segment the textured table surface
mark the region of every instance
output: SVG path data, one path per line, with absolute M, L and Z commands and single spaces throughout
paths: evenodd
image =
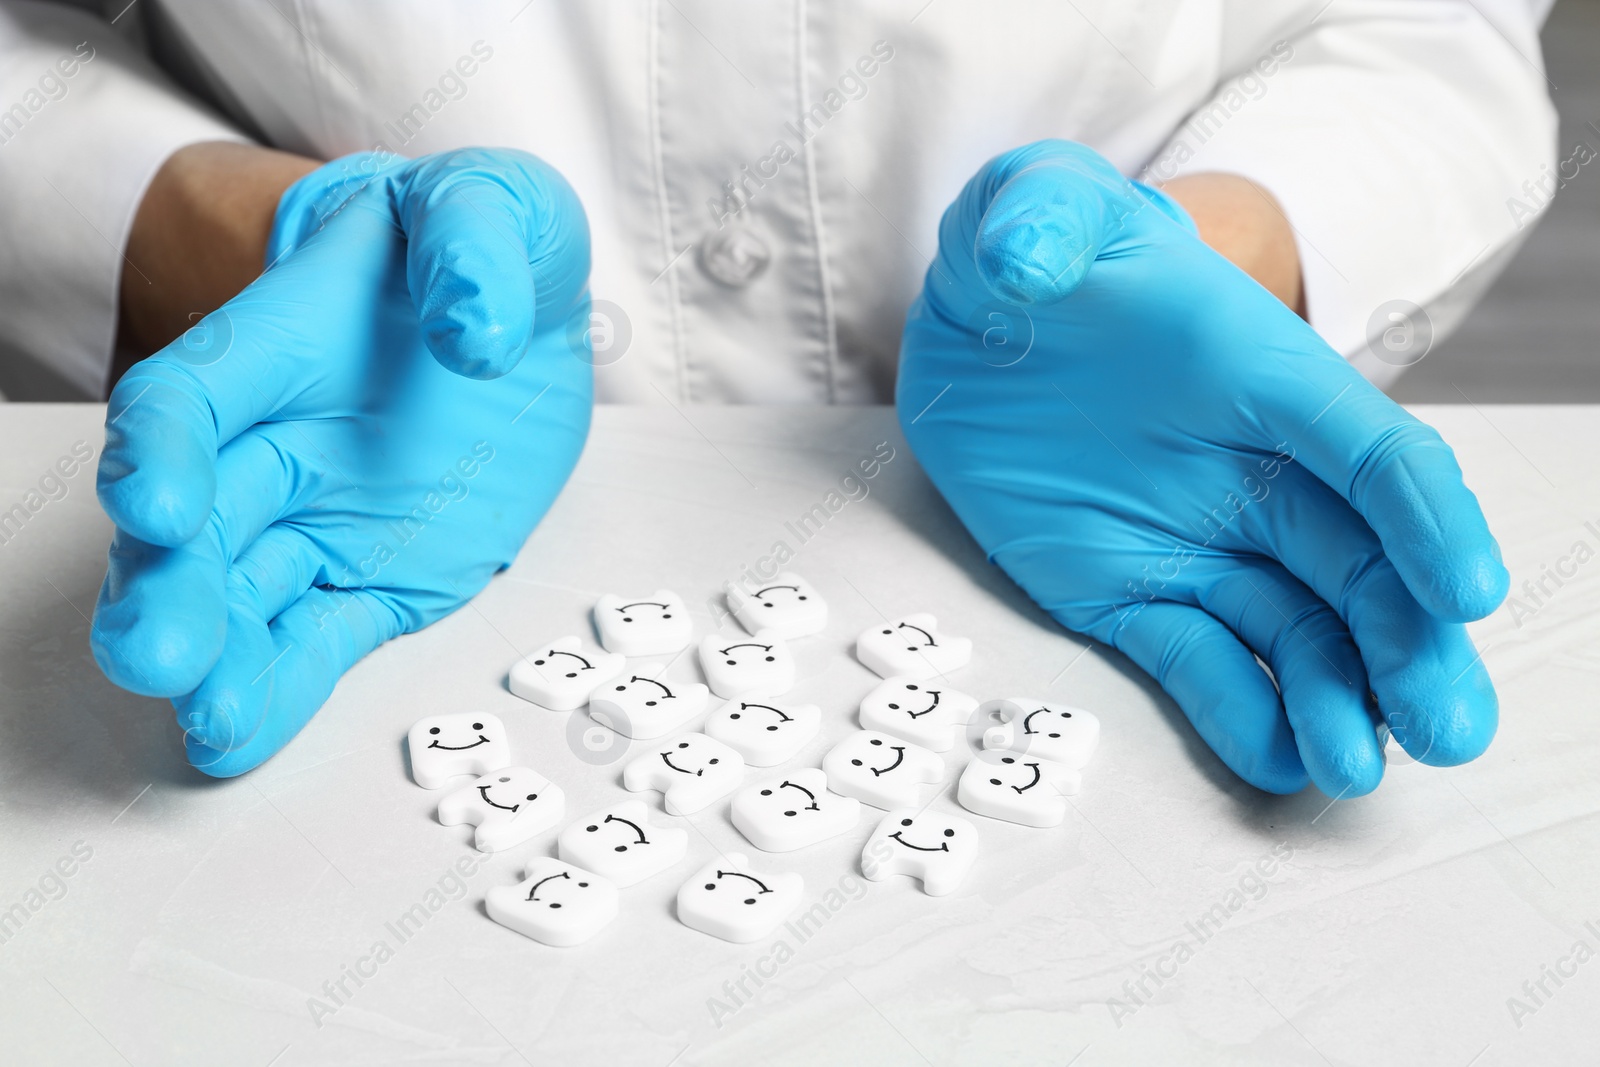
M 21 502 L 27 520 L 0 527 L 0 1025 L 6 1062 L 96 1064 L 906 1064 L 1530 1064 L 1592 1057 L 1600 966 L 1600 725 L 1596 696 L 1600 646 L 1600 478 L 1593 460 L 1595 407 L 1419 408 L 1453 443 L 1502 543 L 1522 602 L 1473 627 L 1502 698 L 1502 732 L 1485 758 L 1452 771 L 1397 764 L 1370 798 L 1264 797 L 1231 778 L 1152 683 L 1118 655 L 1063 633 L 992 569 L 930 487 L 884 409 L 603 409 L 576 476 L 514 565 L 454 617 L 383 648 L 352 671 L 317 718 L 280 756 L 244 779 L 210 782 L 185 767 L 169 704 L 118 692 L 96 670 L 85 643 L 110 528 L 94 502 L 92 469 L 40 483 L 78 441 L 99 450 L 101 410 L 91 405 L 0 408 L 0 513 Z M 437 825 L 437 797 L 408 780 L 402 737 L 413 720 L 436 711 L 492 710 L 507 722 L 515 754 L 565 788 L 570 819 L 623 798 L 619 761 L 571 742 L 571 719 L 516 700 L 504 687 L 509 664 L 541 639 L 588 629 L 587 609 L 600 593 L 674 588 L 690 599 L 703 632 L 719 584 L 781 542 L 833 607 L 829 631 L 798 643 L 799 697 L 824 707 L 823 733 L 790 765 L 810 765 L 854 726 L 854 705 L 874 680 L 849 652 L 855 633 L 881 617 L 926 609 L 977 642 L 975 662 L 954 680 L 977 697 L 1023 694 L 1078 703 L 1102 717 L 1103 742 L 1063 826 L 1040 831 L 978 818 L 985 854 L 955 895 L 930 899 L 905 878 L 866 884 L 856 868 L 874 811 L 850 834 L 788 856 L 755 853 L 728 822 L 726 800 L 689 819 L 654 818 L 691 829 L 689 856 L 671 871 L 624 891 L 622 915 L 590 944 L 560 951 L 523 939 L 485 918 L 486 889 L 515 881 L 523 858 L 552 851 L 554 831 L 490 859 L 470 849 L 470 828 Z M 678 884 L 719 850 L 747 851 L 766 869 L 799 871 L 826 920 L 746 947 L 726 944 L 678 924 L 672 904 Z M 896 456 L 804 543 L 790 526 L 885 440 Z M 966 753 L 958 748 L 935 808 L 956 812 L 953 782 Z M 402 940 L 393 923 L 419 903 L 430 917 Z M 668 676 L 696 676 L 688 656 Z

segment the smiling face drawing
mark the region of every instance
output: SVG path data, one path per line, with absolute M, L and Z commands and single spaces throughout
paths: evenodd
M 790 640 L 818 633 L 826 627 L 828 615 L 826 604 L 814 588 L 801 577 L 791 572 L 782 572 L 770 583 L 758 588 L 741 586 L 732 582 L 726 583 L 725 590 L 729 608 L 746 631 L 762 639 L 772 638 Z
M 486 775 L 469 785 L 453 791 L 442 798 L 438 810 L 439 823 L 447 826 L 468 823 L 475 825 L 475 845 L 480 851 L 493 852 L 511 848 L 556 825 L 563 816 L 565 804 L 563 791 L 537 772 L 525 767 L 506 767 Z
M 691 642 L 693 633 L 692 621 L 683 599 L 672 591 L 662 589 L 647 597 L 625 598 L 608 594 L 599 599 L 594 608 L 594 620 L 601 643 L 608 651 L 630 657 L 651 656 L 669 656 L 682 650 Z
M 1009 698 L 987 702 L 980 708 L 979 717 L 990 724 L 983 733 L 984 749 L 1004 749 L 1079 770 L 1088 763 L 1097 746 L 1100 734 L 1100 721 L 1090 712 L 1065 705 L 1023 698 Z
M 773 766 L 789 759 L 817 735 L 821 722 L 821 711 L 819 706 L 788 704 L 770 698 L 763 700 L 732 700 L 708 716 L 704 729 L 707 734 L 740 752 L 748 764 L 756 766 Z
M 975 824 L 958 816 L 913 808 L 902 808 L 890 812 L 880 823 L 863 850 L 862 871 L 869 880 L 879 881 L 891 875 L 904 874 L 920 879 L 926 894 L 938 896 L 953 892 L 965 877 L 978 854 L 978 838 Z
M 780 696 L 794 685 L 795 664 L 788 646 L 780 639 L 750 640 L 730 639 L 721 635 L 711 635 L 702 640 L 699 648 L 701 663 L 711 690 L 725 699 Z
M 824 757 L 823 764 L 831 790 L 884 809 L 918 805 L 924 784 L 939 782 L 943 778 L 944 762 L 938 755 L 922 747 L 876 731 L 860 731 L 845 738 Z
M 597 722 L 627 737 L 639 740 L 650 740 L 672 732 L 703 711 L 709 700 L 709 689 L 701 683 L 666 682 L 651 674 L 639 673 L 616 679 L 597 688 L 589 697 L 589 715 Z
M 570 711 L 582 706 L 598 686 L 621 673 L 626 663 L 623 655 L 584 648 L 576 636 L 564 636 L 516 662 L 510 671 L 509 688 L 513 694 L 554 711 Z
M 805 847 L 851 830 L 859 820 L 860 804 L 856 799 L 829 792 L 826 772 L 816 768 L 802 768 L 742 789 L 735 795 L 730 812 L 735 827 L 758 848 L 770 852 L 786 852 Z
M 799 906 L 804 881 L 797 873 L 767 874 L 752 869 L 746 856 L 739 853 L 718 855 L 684 883 L 677 894 L 677 914 L 683 925 L 735 943 L 745 943 L 765 938 Z
M 862 632 L 857 641 L 857 657 L 867 667 L 885 678 L 902 677 L 917 681 L 926 681 L 960 669 L 970 661 L 972 649 L 971 640 L 942 634 L 938 629 L 937 619 L 930 614 L 920 613 L 881 623 Z
M 1079 772 L 1060 764 L 1004 749 L 991 749 L 977 752 L 964 770 L 958 785 L 957 800 L 964 808 L 979 815 L 1034 827 L 1058 826 L 1065 817 L 1068 805 L 1065 796 L 1077 791 Z
M 666 869 L 683 858 L 687 845 L 687 832 L 672 827 L 654 827 L 649 823 L 648 810 L 642 801 L 630 800 L 596 812 L 570 825 L 559 834 L 558 849 L 562 859 L 608 878 L 621 887 L 632 885 Z
M 483 774 L 510 764 L 510 751 L 503 723 L 494 715 L 464 713 L 460 714 L 431 716 L 418 721 L 409 731 L 407 742 L 413 779 L 424 788 L 435 789 L 443 787 L 451 778 L 463 774 Z
M 893 735 L 937 752 L 947 751 L 953 747 L 978 703 L 975 699 L 940 682 L 919 681 L 902 676 L 894 676 L 884 680 L 863 698 L 860 706 L 859 719 L 863 728 Z
M 613 882 L 592 872 L 549 857 L 536 857 L 528 862 L 523 881 L 513 886 L 496 886 L 487 891 L 486 906 L 492 920 L 532 939 L 557 947 L 567 947 L 588 940 L 614 918 L 618 910 L 618 889 Z
M 706 735 L 695 733 L 680 736 L 632 760 L 624 769 L 623 784 L 630 791 L 657 790 L 663 792 L 663 806 L 670 814 L 687 815 L 700 810 L 736 789 L 744 777 L 744 759 L 736 750 Z

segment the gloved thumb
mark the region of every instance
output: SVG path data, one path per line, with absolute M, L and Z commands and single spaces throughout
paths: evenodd
M 1160 192 L 1129 181 L 1093 149 L 1066 141 L 1041 141 L 991 160 L 983 180 L 973 184 L 980 193 L 992 190 L 978 226 L 973 255 L 980 278 L 995 297 L 1012 305 L 1051 305 L 1073 292 L 1108 245 L 1129 231 L 1130 220 L 1147 210 L 1194 228 L 1180 207 Z
M 564 328 L 571 298 L 586 283 L 589 265 L 587 225 L 576 195 L 554 170 L 528 154 L 506 150 L 468 149 L 427 157 L 406 173 L 398 191 L 398 213 L 408 236 L 407 278 L 428 348 L 444 367 L 469 378 L 487 380 L 510 373 L 529 350 L 536 329 Z

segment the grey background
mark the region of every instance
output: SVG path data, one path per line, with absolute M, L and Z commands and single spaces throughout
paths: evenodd
M 1600 159 L 1589 162 L 1559 193 L 1519 254 L 1456 333 L 1443 341 L 1389 390 L 1401 402 L 1463 403 L 1463 396 L 1474 402 L 1600 402 Z M 1560 114 L 1560 158 L 1566 158 L 1580 141 L 1600 153 L 1600 0 L 1561 0 L 1553 9 L 1542 35 L 1551 94 Z

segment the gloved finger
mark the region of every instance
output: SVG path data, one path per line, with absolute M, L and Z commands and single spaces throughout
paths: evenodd
M 269 691 L 273 683 L 272 667 L 279 652 L 270 635 L 270 622 L 322 578 L 323 554 L 301 530 L 280 523 L 267 527 L 236 559 L 227 574 L 227 627 L 225 645 L 212 670 L 193 691 L 174 701 L 178 723 L 192 741 L 221 754 L 252 741 L 270 701 L 270 692 L 257 693 L 257 686 Z
M 1290 794 L 1302 790 L 1309 779 L 1277 690 L 1251 653 L 1229 629 L 1201 608 L 1158 600 L 1125 612 L 1123 624 L 1110 635 L 1112 643 L 1152 676 L 1178 703 L 1202 738 L 1229 768 L 1250 784 L 1269 793 Z
M 1345 620 L 1364 663 L 1382 715 L 1398 741 L 1413 758 L 1431 765 L 1452 766 L 1474 759 L 1489 746 L 1498 725 L 1497 701 L 1488 672 L 1462 624 L 1444 621 L 1421 604 L 1399 574 L 1376 535 L 1353 509 L 1320 481 L 1292 465 L 1283 470 L 1271 495 L 1254 508 L 1247 535 L 1258 552 L 1275 557 Z
M 172 549 L 149 545 L 120 530 L 114 540 L 91 634 L 91 643 L 102 669 L 114 683 L 145 695 L 172 696 L 192 691 L 208 673 L 222 651 L 227 622 L 226 570 L 239 546 L 247 544 L 296 501 L 310 483 L 301 477 L 297 465 L 262 434 L 251 432 L 230 441 L 217 458 L 215 468 L 222 482 L 207 523 L 196 537 Z
M 982 215 L 973 249 L 979 277 L 996 297 L 1014 305 L 1052 304 L 1078 288 L 1106 241 L 1121 231 L 1124 219 L 1148 206 L 1147 201 L 1098 154 L 1080 145 L 1062 141 L 1042 141 L 994 159 L 964 196 L 975 196 Z
M 1384 764 L 1365 668 L 1347 626 L 1331 607 L 1276 563 L 1244 559 L 1235 569 L 1198 589 L 1200 604 L 1235 632 L 1272 668 L 1301 759 L 1316 786 L 1329 797 L 1355 797 L 1373 791 L 1382 779 Z
M 1313 337 L 1307 344 L 1324 349 L 1301 358 L 1266 359 L 1257 364 L 1252 398 L 1269 448 L 1285 441 L 1297 460 L 1351 504 L 1382 542 L 1383 550 L 1411 593 L 1429 612 L 1447 621 L 1464 622 L 1487 616 L 1504 600 L 1511 580 L 1474 494 L 1466 486 L 1453 452 L 1434 430 L 1403 410 Z
M 355 310 L 371 305 L 370 278 L 381 276 L 383 261 L 399 238 L 387 208 L 369 202 L 376 192 L 363 192 L 321 230 L 188 333 L 129 370 L 113 391 L 107 413 L 107 438 L 97 477 L 98 499 L 115 525 L 146 543 L 173 547 L 196 537 L 212 510 L 217 484 L 215 464 L 219 449 L 239 434 L 282 409 L 299 393 L 314 388 L 341 363 L 323 358 L 327 351 L 356 351 L 369 322 Z M 196 335 L 209 338 L 203 348 L 196 349 Z
M 398 617 L 380 597 L 364 590 L 324 589 L 313 587 L 272 620 L 267 632 L 275 652 L 264 675 L 255 661 L 235 663 L 225 657 L 195 696 L 217 706 L 229 706 L 240 720 L 251 719 L 261 724 L 248 741 L 223 752 L 186 735 L 185 746 L 191 764 L 211 777 L 232 777 L 253 769 L 284 747 L 319 710 L 345 672 L 366 654 L 401 631 Z
M 432 156 L 407 172 L 397 191 L 399 217 L 407 235 L 407 279 L 429 349 L 443 366 L 472 379 L 494 379 L 511 371 L 527 353 L 540 312 L 535 310 L 546 286 L 558 290 L 555 279 L 577 269 L 587 277 L 587 240 L 581 207 L 563 178 L 536 158 L 522 153 L 469 149 Z M 518 160 L 518 166 L 506 166 L 507 158 Z

